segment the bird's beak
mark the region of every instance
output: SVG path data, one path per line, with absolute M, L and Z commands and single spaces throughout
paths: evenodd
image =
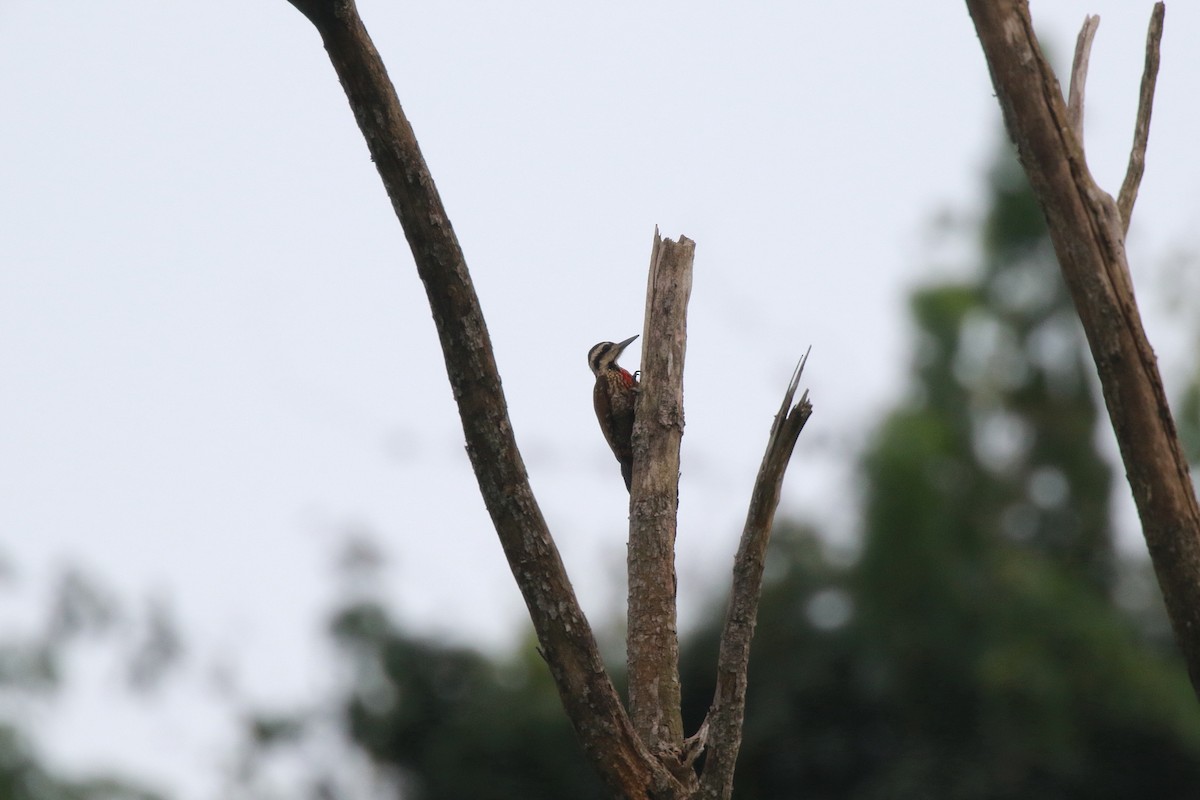
M 639 335 L 634 335 L 621 342 L 616 345 L 616 354 L 619 356 L 623 351 L 626 347 L 639 337 Z

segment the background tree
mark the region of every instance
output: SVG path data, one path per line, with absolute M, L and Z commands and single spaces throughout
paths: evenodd
M 1096 401 L 1082 358 L 1082 341 L 1031 194 L 1007 151 L 989 176 L 991 207 L 982 227 L 977 278 L 920 289 L 912 296 L 917 343 L 910 398 L 885 418 L 864 458 L 863 552 L 851 568 L 831 566 L 811 535 L 793 535 L 787 571 L 766 592 L 747 715 L 747 738 L 737 798 L 786 798 L 800 788 L 816 797 L 932 796 L 941 798 L 1188 797 L 1200 778 L 1200 726 L 1176 652 L 1150 645 L 1112 598 L 1116 582 L 1136 578 L 1145 565 L 1118 561 L 1111 542 L 1109 469 L 1096 449 Z

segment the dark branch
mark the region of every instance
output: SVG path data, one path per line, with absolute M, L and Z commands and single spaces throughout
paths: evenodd
M 677 782 L 641 744 L 604 669 L 592 632 L 576 599 L 555 546 L 529 486 L 525 469 L 515 441 L 488 333 L 463 254 L 412 131 L 381 60 L 352 2 L 343 0 L 290 0 L 318 29 L 411 248 L 419 275 L 425 286 L 444 355 L 448 375 L 461 418 L 468 452 L 482 495 L 532 619 L 543 652 L 565 708 L 592 763 L 615 792 L 629 798 L 669 797 Z
M 785 473 L 799 435 L 812 412 L 807 390 L 793 406 L 793 400 L 808 357 L 807 351 L 796 367 L 770 432 L 769 439 L 752 494 L 749 510 L 735 560 L 731 595 L 720 643 L 716 692 L 705 725 L 709 727 L 709 745 L 698 797 L 708 800 L 723 800 L 730 796 L 734 770 L 742 736 L 750 649 L 761 591 L 766 551 Z

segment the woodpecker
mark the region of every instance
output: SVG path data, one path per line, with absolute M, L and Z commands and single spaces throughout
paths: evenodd
M 638 387 L 637 377 L 621 367 L 616 363 L 623 350 L 639 336 L 635 335 L 619 343 L 601 342 L 592 347 L 588 354 L 589 365 L 596 378 L 594 390 L 594 407 L 604 436 L 620 464 L 621 470 L 627 489 L 631 491 L 632 473 L 632 438 L 635 404 Z

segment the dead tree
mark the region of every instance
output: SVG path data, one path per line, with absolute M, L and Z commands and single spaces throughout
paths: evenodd
M 1164 15 L 1164 3 L 1155 4 L 1150 24 L 1133 145 L 1127 172 L 1116 201 L 1094 182 L 1085 159 L 1083 141 L 1083 97 L 1091 42 L 1100 19 L 1088 16 L 1078 39 L 1068 101 L 1064 100 L 1058 80 L 1037 43 L 1026 0 L 967 0 L 1009 133 L 1046 219 L 1060 266 L 1086 334 L 1159 585 L 1195 691 L 1200 695 L 1200 510 L 1152 349 L 1141 323 L 1126 255 L 1125 240 L 1144 166 Z
M 318 29 L 407 239 L 429 299 L 475 475 L 565 709 L 586 754 L 615 795 L 636 800 L 730 797 L 744 709 L 747 661 L 763 573 L 763 557 L 786 466 L 811 409 L 806 393 L 793 403 L 804 361 L 796 369 L 772 427 L 735 563 L 732 595 L 719 656 L 717 690 L 707 719 L 695 735 L 685 740 L 681 722 L 675 607 L 674 549 L 687 300 L 691 284 L 693 242 L 654 239 L 643 344 L 643 375 L 634 434 L 634 468 L 631 494 L 629 663 L 631 684 L 628 713 L 615 691 L 543 517 L 533 497 L 512 429 L 487 329 L 460 246 L 390 80 L 352 0 L 290 0 Z M 704 770 L 698 775 L 692 763 L 702 751 L 707 753 Z

